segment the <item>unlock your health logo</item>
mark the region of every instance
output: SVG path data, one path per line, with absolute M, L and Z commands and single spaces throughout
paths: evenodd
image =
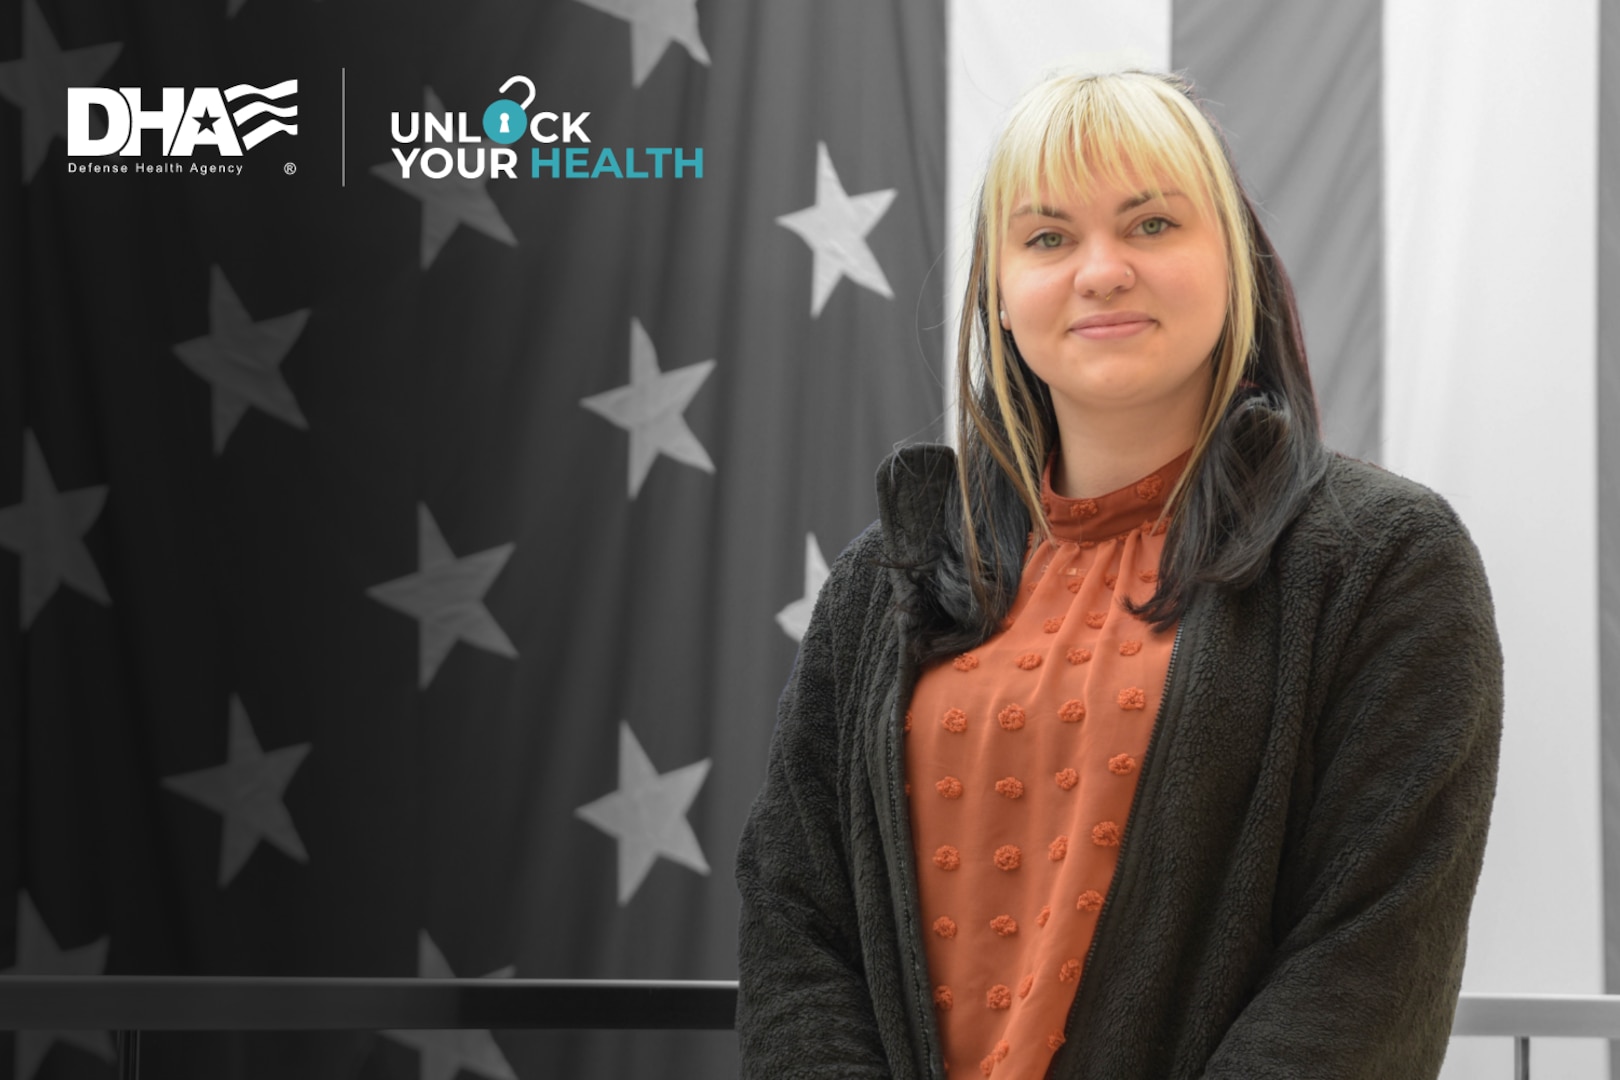
M 592 113 L 541 109 L 530 112 L 537 95 L 532 79 L 514 74 L 499 87 L 499 96 L 484 109 L 477 129 L 470 130 L 468 113 L 430 108 L 420 112 L 391 112 L 392 151 L 401 180 L 417 175 L 436 180 L 455 174 L 463 178 L 518 179 L 521 159 L 514 145 L 526 136 L 534 140 L 523 172 L 529 179 L 702 179 L 703 147 L 596 147 L 583 126 Z M 513 91 L 521 87 L 521 101 Z
M 527 132 L 539 143 L 572 142 L 590 143 L 590 137 L 583 132 L 583 123 L 590 115 L 589 111 L 578 114 L 543 110 L 536 113 L 531 124 L 526 112 L 536 97 L 535 85 L 526 76 L 514 75 L 501 85 L 499 93 L 506 94 L 516 85 L 521 83 L 527 92 L 521 103 L 502 97 L 492 102 L 485 110 L 482 121 L 484 133 L 495 142 L 508 145 L 517 141 Z

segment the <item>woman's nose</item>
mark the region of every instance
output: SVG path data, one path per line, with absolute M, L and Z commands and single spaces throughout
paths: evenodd
M 1086 297 L 1106 299 L 1122 288 L 1127 288 L 1134 280 L 1134 273 L 1121 246 L 1110 242 L 1091 239 L 1079 249 L 1080 261 L 1075 270 L 1073 285 L 1075 291 Z

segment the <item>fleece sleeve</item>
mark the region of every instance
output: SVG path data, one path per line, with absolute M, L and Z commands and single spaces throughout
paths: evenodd
M 1288 899 L 1276 909 L 1277 944 L 1272 962 L 1207 1065 L 1203 1080 L 1328 1079 L 1425 1080 L 1437 1076 L 1445 1051 L 1461 981 L 1468 917 L 1481 865 L 1495 783 L 1502 714 L 1502 662 L 1488 588 L 1478 552 L 1448 506 L 1432 495 L 1393 525 L 1382 553 L 1350 569 L 1363 577 L 1362 600 L 1342 615 L 1349 626 L 1316 730 L 1310 803 L 1280 868 Z
M 868 606 L 857 550 L 863 546 L 859 540 L 839 559 L 822 590 L 779 707 L 764 785 L 751 809 L 739 846 L 736 875 L 740 893 L 738 1030 L 743 1077 L 776 1080 L 816 1077 L 860 1080 L 890 1076 L 862 963 L 839 780 L 841 701 L 846 698 L 853 644 Z

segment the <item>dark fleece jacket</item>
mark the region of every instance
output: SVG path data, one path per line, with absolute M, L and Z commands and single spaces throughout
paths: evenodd
M 1493 794 L 1501 723 L 1501 658 L 1484 568 L 1462 524 L 1437 494 L 1362 462 L 1336 457 L 1306 507 L 1278 542 L 1264 576 L 1245 590 L 1205 590 L 1189 607 L 1109 894 L 1051 1077 L 1055 1080 L 1434 1078 L 1445 1050 L 1463 965 L 1468 915 L 1481 863 Z M 955 456 L 945 447 L 916 446 L 895 453 L 878 472 L 881 518 L 842 553 L 821 593 L 780 707 L 765 780 L 742 836 L 736 871 L 741 894 L 739 1036 L 747 1078 L 944 1078 L 924 952 L 903 782 L 902 720 L 918 672 L 908 664 L 896 606 L 912 583 L 889 565 L 916 561 L 955 487 Z M 957 1063 L 957 1080 L 976 1063 Z

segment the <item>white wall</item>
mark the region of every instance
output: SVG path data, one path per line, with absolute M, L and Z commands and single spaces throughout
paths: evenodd
M 1486 861 L 1472 922 L 1465 991 L 1599 993 L 1603 988 L 1597 690 L 1595 356 L 1597 4 L 1592 0 L 1545 0 L 1534 5 L 1458 0 L 1389 0 L 1385 10 L 1386 266 L 1385 464 L 1446 494 L 1473 532 L 1490 573 L 1506 660 L 1506 722 L 1499 787 Z M 1537 1079 L 1607 1077 L 1605 1043 L 1575 1040 L 1532 1044 Z M 1456 1039 L 1446 1077 L 1509 1077 L 1500 1040 Z

